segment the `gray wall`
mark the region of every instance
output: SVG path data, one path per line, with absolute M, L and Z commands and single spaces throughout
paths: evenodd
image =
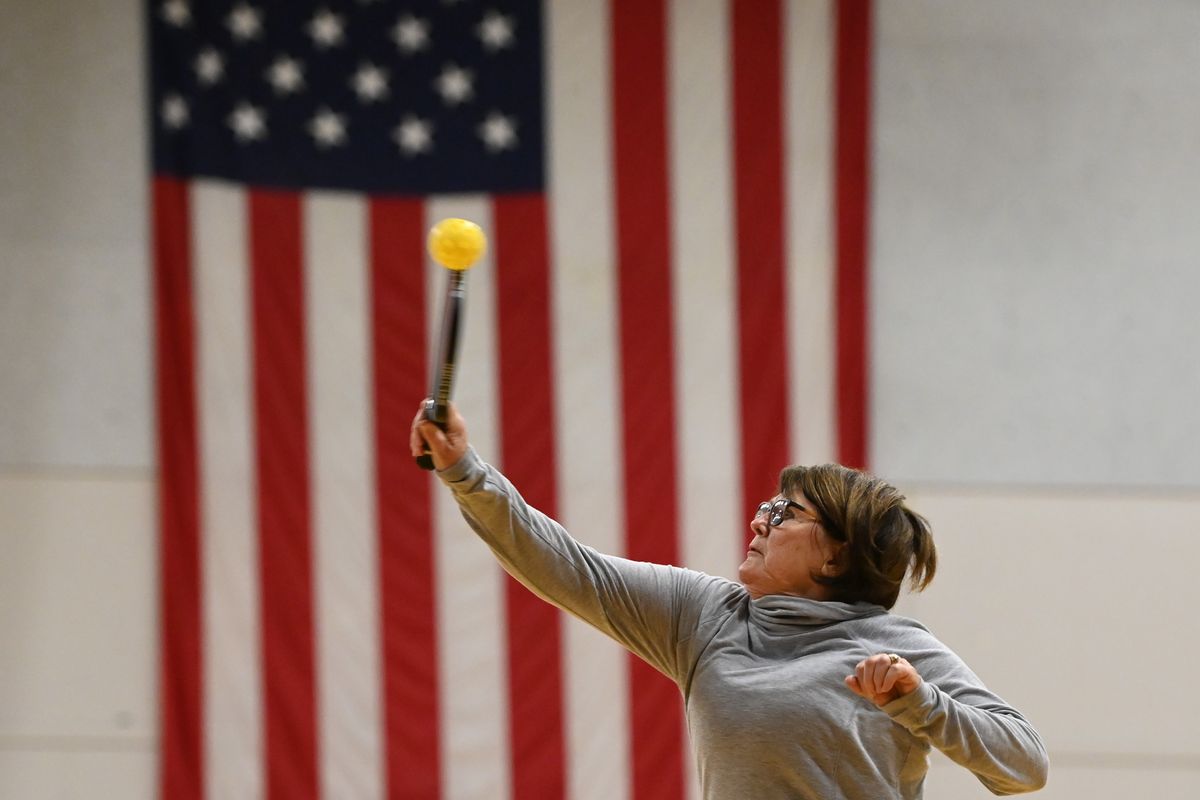
M 879 469 L 896 476 L 935 482 L 1183 487 L 1200 487 L 1200 363 L 1193 352 L 1200 330 L 1194 301 L 1200 294 L 1200 154 L 1200 4 L 1186 0 L 1080 0 L 981 2 L 886 1 L 879 3 L 874 254 L 875 452 Z
M 141 122 L 140 3 L 0 0 L 0 272 L 0 590 L 0 798 L 150 798 L 155 774 L 155 558 L 149 294 L 146 247 L 145 146 Z
M 152 462 L 149 317 L 150 311 L 146 243 L 146 148 L 141 109 L 140 4 L 87 2 L 83 0 L 0 0 L 0 154 L 0 366 L 0 409 L 0 466 L 12 468 L 51 467 L 148 468 Z

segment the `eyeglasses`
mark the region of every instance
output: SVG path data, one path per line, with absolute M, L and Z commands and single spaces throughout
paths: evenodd
M 777 527 L 783 522 L 790 509 L 797 509 L 806 514 L 811 521 L 817 521 L 814 515 L 804 506 L 794 501 L 785 498 L 772 502 L 763 502 L 757 507 L 755 518 L 765 518 L 769 527 Z

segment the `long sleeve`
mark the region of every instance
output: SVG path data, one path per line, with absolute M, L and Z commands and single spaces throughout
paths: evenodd
M 451 489 L 466 521 L 491 549 L 505 570 L 537 595 L 597 628 L 676 681 L 688 670 L 686 648 L 680 644 L 680 630 L 691 632 L 701 611 L 707 587 L 727 582 L 682 568 L 633 561 L 600 553 L 574 540 L 557 522 L 529 506 L 501 473 L 481 460 L 472 449 L 456 464 L 439 473 L 441 480 Z
M 956 655 L 938 643 L 940 648 L 923 656 L 908 656 L 923 676 L 924 682 L 917 690 L 882 707 L 893 720 L 947 755 L 950 759 L 972 771 L 984 786 L 998 796 L 1038 790 L 1046 783 L 1048 760 L 1044 746 L 1035 729 L 1020 713 L 987 689 Z

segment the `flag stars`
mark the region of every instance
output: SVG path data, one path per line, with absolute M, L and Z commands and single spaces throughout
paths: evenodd
M 514 39 L 514 23 L 512 18 L 493 10 L 488 12 L 476 28 L 477 34 L 486 50 L 493 53 L 497 51 L 512 46 Z
M 188 124 L 190 117 L 189 109 L 185 100 L 178 93 L 170 93 L 164 97 L 160 107 L 160 115 L 164 126 L 171 130 L 179 130 Z
M 285 95 L 297 93 L 304 88 L 303 64 L 296 59 L 283 55 L 276 59 L 267 70 L 267 80 L 273 87 L 277 95 Z
M 510 117 L 494 111 L 478 126 L 477 131 L 489 152 L 494 153 L 515 148 L 517 144 L 516 127 L 516 121 Z
M 340 45 L 344 42 L 345 37 L 344 28 L 344 21 L 341 16 L 333 13 L 327 9 L 322 9 L 313 16 L 307 26 L 307 30 L 315 45 L 319 49 L 325 49 Z
M 345 115 L 335 113 L 326 107 L 321 107 L 306 127 L 318 147 L 325 149 L 345 144 L 347 137 Z
M 393 40 L 402 54 L 409 55 L 427 49 L 429 45 L 429 21 L 406 14 L 398 19 L 391 32 Z
M 200 51 L 195 60 L 193 66 L 200 83 L 207 86 L 213 85 L 220 81 L 224 74 L 224 59 L 218 51 L 210 46 Z
M 474 94 L 473 85 L 473 73 L 454 64 L 450 63 L 445 66 L 434 82 L 435 89 L 442 97 L 444 103 L 449 106 L 455 106 L 472 99 Z
M 232 9 L 226 19 L 226 25 L 235 40 L 242 43 L 259 38 L 262 33 L 262 12 L 246 3 L 240 3 Z
M 433 125 L 431 121 L 422 119 L 412 115 L 407 115 L 393 131 L 393 139 L 399 147 L 402 153 L 407 157 L 430 152 L 432 148 L 432 137 Z
M 361 102 L 367 104 L 385 99 L 389 92 L 387 71 L 369 63 L 362 63 L 349 83 Z
M 246 102 L 241 102 L 227 118 L 227 123 L 234 133 L 235 137 L 239 142 L 244 143 L 265 139 L 267 131 L 266 127 L 265 114 L 262 110 Z
M 162 4 L 160 11 L 161 18 L 168 24 L 177 28 L 184 28 L 191 24 L 191 11 L 186 0 L 168 0 Z

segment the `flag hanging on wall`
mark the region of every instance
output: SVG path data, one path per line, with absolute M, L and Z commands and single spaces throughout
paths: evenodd
M 165 798 L 684 798 L 695 791 L 678 688 L 589 629 L 550 608 L 503 575 L 431 476 L 413 466 L 407 428 L 428 386 L 429 348 L 443 277 L 423 252 L 426 230 L 451 215 L 476 220 L 490 236 L 488 256 L 471 271 L 456 396 L 477 447 L 535 504 L 599 550 L 734 576 L 752 511 L 786 463 L 830 460 L 866 464 L 866 298 L 870 0 L 763 2 L 631 0 L 479 3 L 466 0 L 148 0 L 161 536 L 161 796 Z

